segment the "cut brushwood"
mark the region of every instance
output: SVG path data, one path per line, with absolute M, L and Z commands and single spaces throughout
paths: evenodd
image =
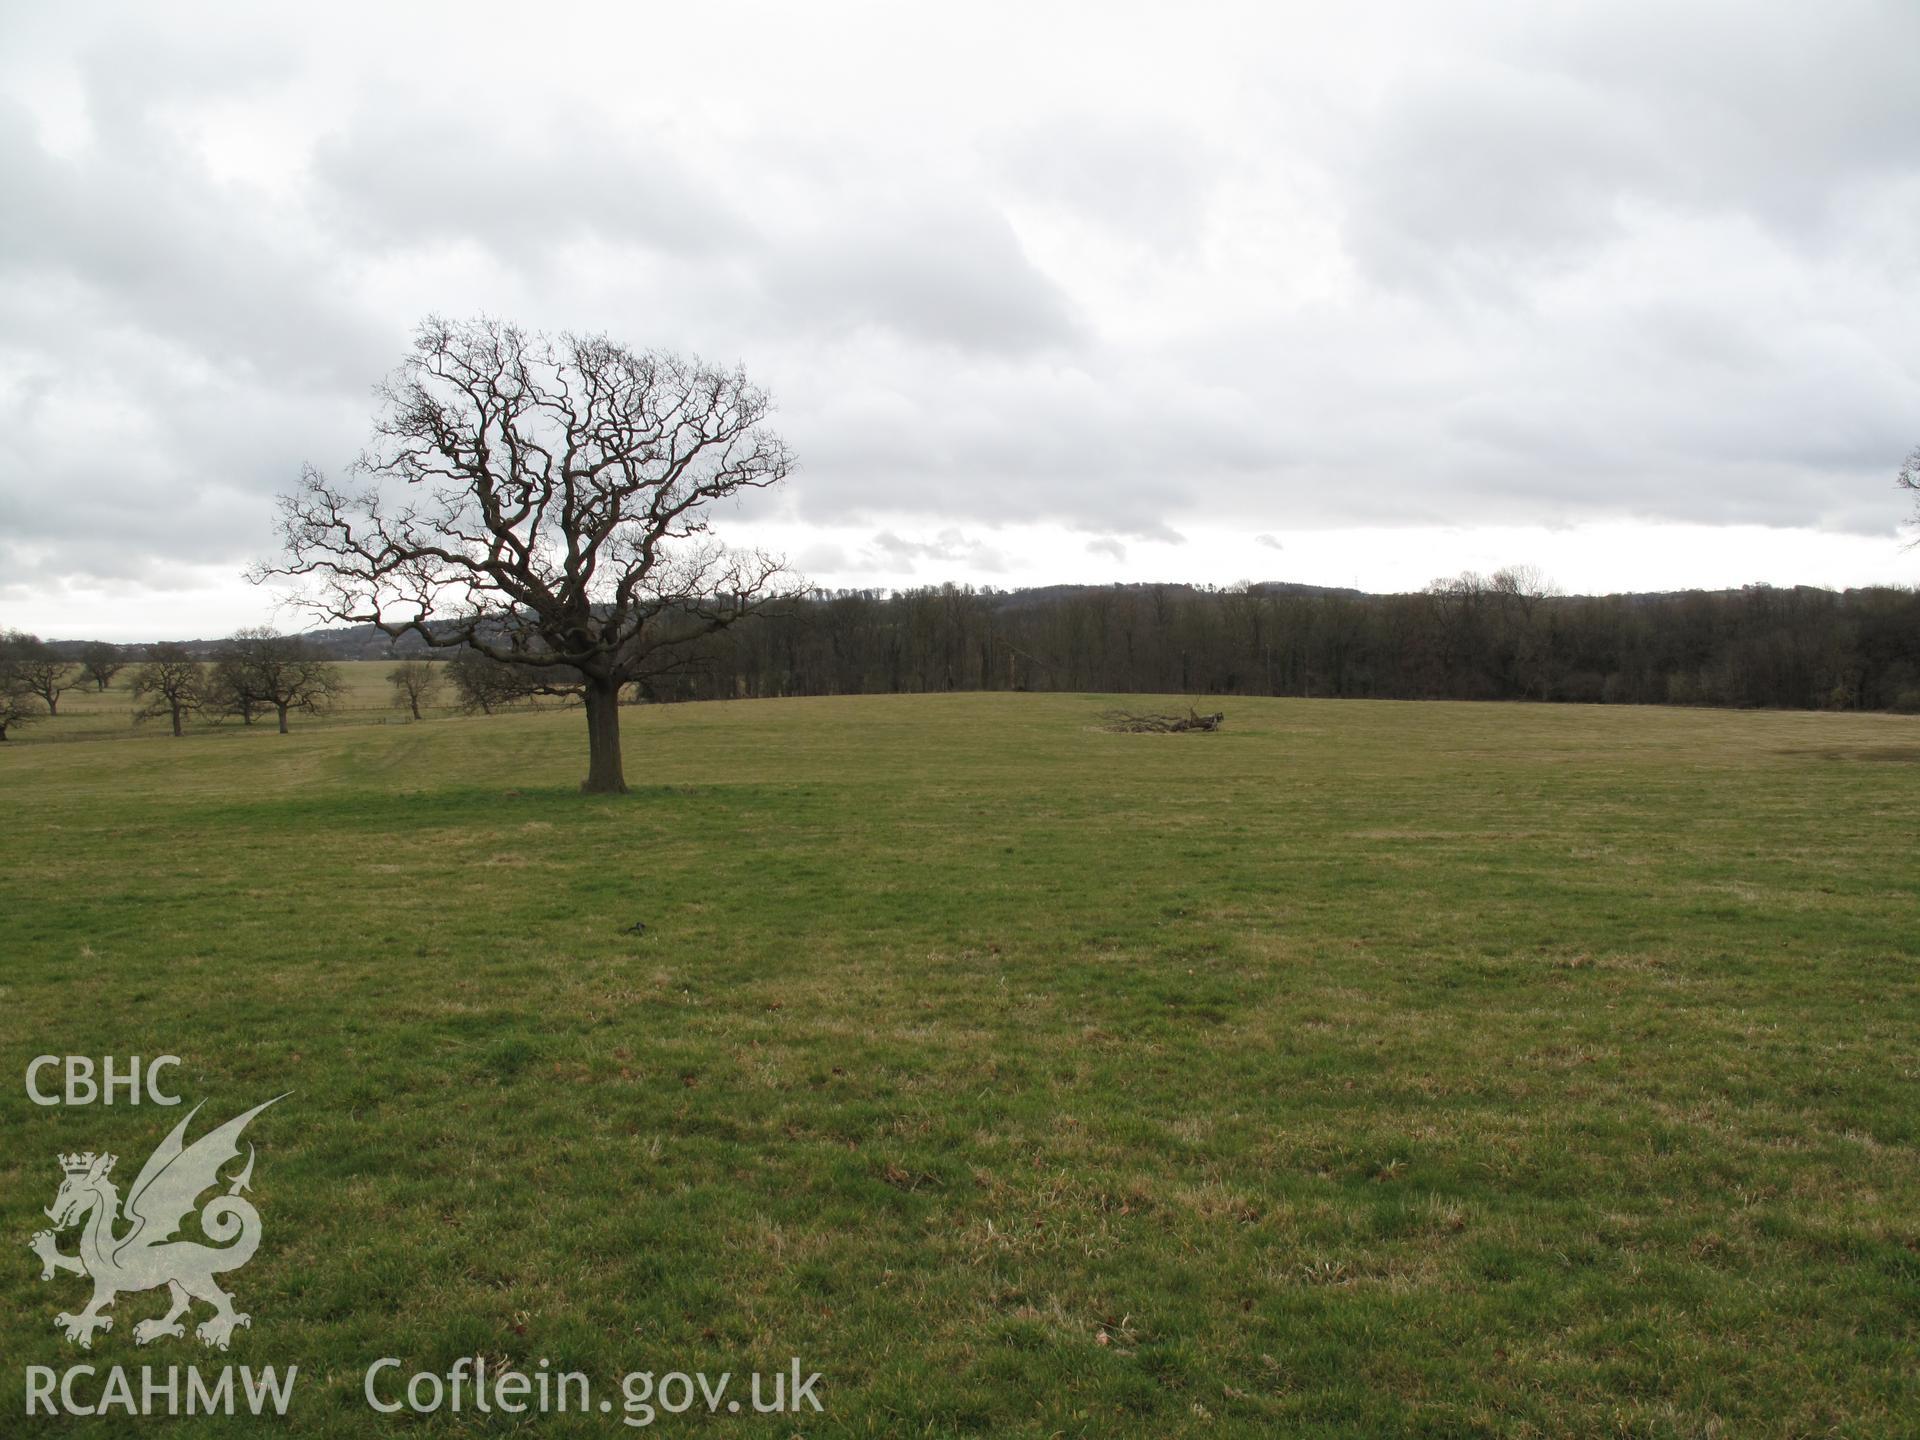
M 1119 733 L 1177 733 L 1218 730 L 1224 723 L 1224 712 L 1201 715 L 1191 708 L 1185 716 L 1115 710 L 1107 713 L 1105 729 Z

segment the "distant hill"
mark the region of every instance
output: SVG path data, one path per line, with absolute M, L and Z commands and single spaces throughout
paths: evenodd
M 396 643 L 375 627 L 368 625 L 330 628 L 303 632 L 303 637 L 329 657 L 340 660 L 377 660 L 427 652 L 425 644 L 412 636 Z M 195 659 L 211 659 L 226 637 L 188 639 L 180 642 Z M 61 654 L 76 660 L 87 641 L 56 639 L 48 642 Z M 127 644 L 122 649 L 137 652 L 146 648 L 140 644 Z
M 395 641 L 371 624 L 317 629 L 300 633 L 302 637 L 328 657 L 339 660 L 378 660 L 432 653 L 426 643 L 412 635 Z M 195 658 L 211 659 L 226 637 L 186 639 L 178 642 Z M 61 654 L 76 660 L 85 645 L 94 642 L 66 639 L 55 639 L 48 642 Z M 136 652 L 145 649 L 144 645 L 136 643 L 122 646 L 125 650 Z

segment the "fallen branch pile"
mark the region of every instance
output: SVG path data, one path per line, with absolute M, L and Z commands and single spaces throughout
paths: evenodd
M 1145 713 L 1115 710 L 1107 712 L 1105 729 L 1118 733 L 1176 733 L 1219 730 L 1224 721 L 1224 712 L 1219 712 L 1202 716 L 1190 708 L 1186 716 Z

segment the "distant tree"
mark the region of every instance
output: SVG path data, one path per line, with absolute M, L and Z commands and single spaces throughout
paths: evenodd
M 36 635 L 14 630 L 0 636 L 0 672 L 4 672 L 6 688 L 11 691 L 21 691 L 39 698 L 51 715 L 56 715 L 59 696 L 73 686 L 70 663 Z
M 10 729 L 34 722 L 40 718 L 40 702 L 31 692 L 0 675 L 0 742 L 8 741 Z
M 216 663 L 207 670 L 203 684 L 203 703 L 200 712 L 215 724 L 227 717 L 238 717 L 246 726 L 252 726 L 268 706 L 235 685 L 239 670 L 234 666 L 223 666 Z
M 136 712 L 136 720 L 166 716 L 170 718 L 172 733 L 176 738 L 183 735 L 183 717 L 200 709 L 209 702 L 206 667 L 177 643 L 164 643 L 154 646 L 148 660 L 135 671 L 132 686 L 134 699 L 144 702 Z
M 239 631 L 220 646 L 213 663 L 210 686 L 221 707 L 251 723 L 254 715 L 270 709 L 277 713 L 279 733 L 288 733 L 288 716 L 294 710 L 316 715 L 333 706 L 345 687 L 339 668 L 299 637 L 284 636 L 266 626 Z
M 108 689 L 114 677 L 125 665 L 119 647 L 105 642 L 90 642 L 81 649 L 80 664 L 85 676 L 95 682 L 98 690 L 102 692 Z
M 1911 492 L 1920 492 L 1920 446 L 1916 446 L 1906 459 L 1897 477 L 1897 482 L 1900 487 Z M 1915 522 L 1920 524 L 1920 499 L 1916 499 Z M 1920 536 L 1911 543 L 1920 547 Z
M 414 721 L 422 719 L 421 706 L 423 702 L 430 703 L 440 690 L 443 681 L 439 665 L 431 661 L 419 659 L 401 661 L 386 677 L 394 692 L 392 704 L 397 708 L 408 708 Z
M 479 711 L 486 714 L 540 692 L 538 684 L 540 672 L 527 667 L 508 664 L 469 648 L 458 651 L 447 664 L 448 675 L 453 684 L 459 708 L 468 713 Z
M 1528 564 L 1505 567 L 1494 572 L 1487 582 L 1487 591 L 1518 608 L 1523 616 L 1530 618 L 1542 602 L 1559 595 L 1561 591 L 1538 567 Z
M 638 352 L 599 336 L 538 336 L 489 319 L 460 325 L 431 318 L 420 327 L 412 356 L 381 388 L 374 447 L 360 464 L 361 489 L 341 489 L 308 466 L 297 493 L 282 499 L 283 562 L 256 568 L 254 579 L 291 578 L 312 584 L 307 603 L 335 620 L 376 625 L 392 637 L 411 632 L 434 648 L 469 647 L 499 662 L 546 670 L 568 666 L 585 703 L 589 736 L 588 792 L 624 792 L 618 705 L 623 688 L 698 667 L 708 659 L 704 641 L 778 598 L 779 564 L 756 552 L 728 552 L 711 539 L 705 511 L 710 503 L 780 482 L 793 466 L 787 446 L 764 425 L 771 401 L 741 373 L 657 352 Z

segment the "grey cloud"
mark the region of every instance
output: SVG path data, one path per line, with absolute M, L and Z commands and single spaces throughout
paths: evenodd
M 1124 236 L 1167 251 L 1183 251 L 1196 239 L 1219 162 L 1200 138 L 1170 125 L 1089 115 L 1062 115 L 995 137 L 985 148 L 996 167 L 1027 201 L 1080 214 Z
M 238 566 L 270 544 L 271 497 L 307 458 L 337 470 L 365 439 L 372 382 L 397 360 L 420 313 L 491 311 L 540 328 L 589 328 L 741 361 L 780 398 L 779 424 L 803 460 L 787 500 L 800 520 L 877 530 L 868 544 L 802 549 L 803 570 L 995 574 L 993 526 L 1058 521 L 1103 555 L 1217 522 L 1260 536 L 1355 525 L 1553 523 L 1622 516 L 1892 531 L 1891 469 L 1913 444 L 1920 359 L 1920 9 L 1904 3 L 1761 7 L 1704 2 L 1553 10 L 1468 32 L 1413 4 L 1362 35 L 1248 11 L 1204 93 L 1075 82 L 962 110 L 848 118 L 810 84 L 807 53 L 735 92 L 732 55 L 688 46 L 685 67 L 634 102 L 616 54 L 556 57 L 553 38 L 463 31 L 438 51 L 365 57 L 349 25 L 317 12 L 234 10 L 231 25 L 186 25 L 154 11 L 108 45 L 75 39 L 93 22 L 48 10 L 0 60 L 20 98 L 0 101 L 0 424 L 10 437 L 0 514 L 9 584 L 96 575 L 153 589 L 166 559 Z M 224 177 L 193 144 L 196 127 L 239 127 L 291 86 L 339 97 L 310 116 L 267 114 L 287 153 L 271 184 Z M 23 76 L 66 67 L 86 104 L 85 138 L 61 146 L 44 135 Z M 1258 70 L 1262 49 L 1349 63 L 1366 83 L 1284 87 Z
M 929 386 L 880 433 L 847 425 L 824 428 L 809 420 L 806 404 L 787 397 L 791 435 L 808 459 L 798 502 L 805 518 L 822 521 L 853 519 L 889 509 L 943 509 L 999 523 L 1060 518 L 1098 533 L 1177 543 L 1181 537 L 1167 517 L 1205 504 L 1208 491 L 1228 476 L 1243 481 L 1264 441 L 1245 421 L 1221 430 L 1168 387 L 1156 395 L 1147 379 L 1116 365 L 1105 370 L 1103 394 L 1092 394 L 1056 373 L 1025 368 L 984 367 L 949 372 L 943 386 Z
M 1920 10 L 1902 0 L 1853 0 L 1822 6 L 1756 6 L 1723 0 L 1686 7 L 1636 0 L 1627 4 L 1568 15 L 1559 27 L 1545 27 L 1527 58 L 1583 73 L 1625 107 L 1638 107 L 1656 119 L 1660 148 L 1643 187 L 1675 203 L 1746 211 L 1786 235 L 1822 225 L 1833 203 L 1862 180 L 1914 175 L 1917 161 L 1912 138 L 1920 129 L 1920 88 L 1915 85 L 1916 56 L 1920 54 Z
M 51 279 L 74 282 L 60 321 L 69 336 L 137 328 L 185 347 L 201 365 L 265 369 L 300 384 L 345 384 L 369 350 L 370 328 L 354 306 L 340 301 L 351 288 L 335 257 L 318 242 L 303 211 L 212 179 L 198 157 L 158 127 L 125 88 L 126 76 L 90 69 L 87 90 L 94 142 L 72 158 L 47 151 L 23 110 L 0 99 L 0 170 L 8 176 L 9 204 L 0 208 L 0 273 L 31 300 Z
M 1124 562 L 1127 554 L 1126 546 L 1116 539 L 1107 537 L 1089 541 L 1085 547 L 1088 553 L 1107 556 L 1119 562 Z
M 895 569 L 915 574 L 919 561 L 931 561 L 950 566 L 963 565 L 978 572 L 999 573 L 1007 569 L 1004 555 L 985 543 L 969 537 L 958 528 L 946 528 L 930 540 L 912 540 L 887 530 L 876 533 L 869 544 L 867 555 L 878 562 L 869 568 Z
M 984 203 L 968 205 L 931 199 L 914 208 L 892 208 L 870 213 L 852 209 L 827 225 L 792 235 L 767 256 L 759 271 L 764 294 L 788 324 L 815 336 L 842 336 L 865 327 L 880 327 L 906 339 L 978 352 L 1019 355 L 1073 342 L 1078 328 L 1065 294 L 1025 254 L 1007 221 Z
M 1548 263 L 1601 247 L 1619 231 L 1614 202 L 1654 140 L 1642 116 L 1571 78 L 1491 66 L 1424 73 L 1399 87 L 1375 121 L 1353 170 L 1355 181 L 1348 223 L 1349 242 L 1361 262 L 1388 281 L 1429 287 L 1456 271 L 1472 282 L 1499 282 L 1517 265 Z
M 851 561 L 842 546 L 829 543 L 810 545 L 795 558 L 795 563 L 801 574 L 847 572 L 851 567 Z
M 1845 242 L 1840 226 L 1862 186 L 1920 176 L 1920 158 L 1910 138 L 1920 131 L 1920 10 L 1900 0 L 1832 6 L 1612 5 L 1571 11 L 1544 21 L 1497 58 L 1448 56 L 1420 65 L 1391 85 L 1343 158 L 1351 178 L 1347 233 L 1354 254 L 1377 278 L 1399 287 L 1500 291 L 1531 272 L 1575 265 L 1617 240 L 1645 210 L 1744 217 L 1788 243 L 1817 247 Z
M 474 115 L 411 109 L 362 109 L 348 129 L 320 143 L 312 164 L 315 176 L 330 197 L 332 218 L 375 247 L 467 240 L 487 245 L 516 264 L 557 264 L 565 249 L 589 234 L 621 247 L 650 248 L 685 259 L 712 258 L 748 244 L 754 230 L 714 178 L 697 174 L 655 136 L 631 134 L 610 123 L 581 126 L 537 105 Z

